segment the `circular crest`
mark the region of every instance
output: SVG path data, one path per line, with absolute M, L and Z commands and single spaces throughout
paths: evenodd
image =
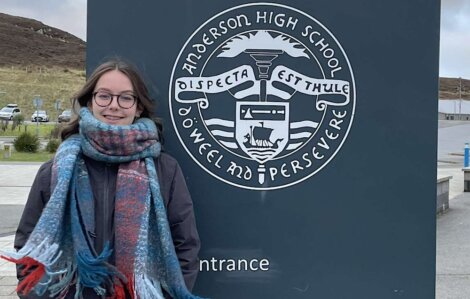
M 353 120 L 355 107 L 355 86 L 353 72 L 345 52 L 333 34 L 316 19 L 302 11 L 281 4 L 255 3 L 234 7 L 218 14 L 204 23 L 190 36 L 176 59 L 171 77 L 169 90 L 171 119 L 180 141 L 188 153 L 200 167 L 223 182 L 242 188 L 254 190 L 270 190 L 288 187 L 301 182 L 317 173 L 332 160 L 346 139 Z

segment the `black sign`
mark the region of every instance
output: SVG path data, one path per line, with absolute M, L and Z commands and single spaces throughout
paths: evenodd
M 89 71 L 107 57 L 118 55 L 133 61 L 143 71 L 153 96 L 158 100 L 158 115 L 164 119 L 166 148 L 181 164 L 193 198 L 202 245 L 200 256 L 200 272 L 194 293 L 213 298 L 433 298 L 435 274 L 435 215 L 437 100 L 439 25 L 440 1 L 417 1 L 378 3 L 374 1 L 296 1 L 269 3 L 247 3 L 240 1 L 194 1 L 176 2 L 105 0 L 88 2 L 87 64 Z

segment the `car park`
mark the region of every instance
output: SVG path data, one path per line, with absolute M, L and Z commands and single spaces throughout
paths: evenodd
M 38 121 L 39 122 L 48 122 L 49 120 L 49 116 L 48 116 L 46 111 L 42 110 L 36 110 L 31 116 L 31 121 L 34 122 Z
M 17 104 L 8 104 L 7 106 L 3 107 L 0 111 L 0 119 L 8 120 L 12 120 L 15 116 L 21 114 L 21 110 L 19 109 Z
M 72 114 L 72 111 L 70 110 L 65 110 L 59 115 L 58 120 L 59 123 L 65 122 L 69 122 L 71 118 Z

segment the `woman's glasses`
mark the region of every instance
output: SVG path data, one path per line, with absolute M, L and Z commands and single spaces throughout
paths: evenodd
M 117 97 L 117 100 L 118 106 L 124 109 L 128 109 L 132 107 L 135 103 L 137 99 L 138 98 L 134 95 L 130 93 L 124 93 L 117 95 L 104 91 L 97 91 L 92 94 L 95 102 L 98 106 L 102 107 L 106 107 L 110 105 L 114 97 Z

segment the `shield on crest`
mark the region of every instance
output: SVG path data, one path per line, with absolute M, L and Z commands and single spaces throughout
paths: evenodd
M 288 143 L 289 137 L 289 103 L 265 102 L 258 102 L 238 101 L 236 105 L 235 135 L 237 142 L 242 150 L 251 158 L 260 164 L 264 164 L 267 161 L 274 158 L 282 152 Z

